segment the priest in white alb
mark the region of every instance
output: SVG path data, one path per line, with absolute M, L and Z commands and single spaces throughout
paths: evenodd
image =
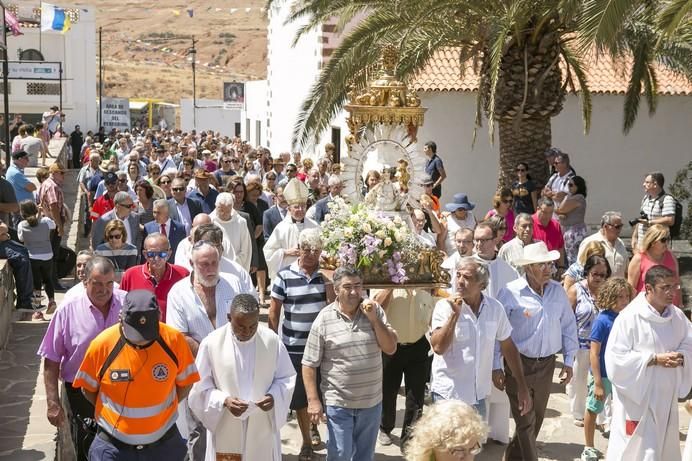
M 308 187 L 301 181 L 295 178 L 290 180 L 284 189 L 284 196 L 288 204 L 288 212 L 285 217 L 274 229 L 263 249 L 268 268 L 269 278 L 273 280 L 278 271 L 296 261 L 299 255 L 298 240 L 300 232 L 305 229 L 320 228 L 319 223 L 305 216 L 307 208 L 308 194 Z
M 285 347 L 276 334 L 265 326 L 259 324 L 259 306 L 257 300 L 250 294 L 239 294 L 233 300 L 229 317 L 230 323 L 212 332 L 201 342 L 196 360 L 201 379 L 192 389 L 188 397 L 189 407 L 207 429 L 207 445 L 205 461 L 281 461 L 280 429 L 285 424 L 295 384 L 296 373 Z
M 692 385 L 692 331 L 688 320 L 680 309 L 672 304 L 677 285 L 673 272 L 659 264 L 649 269 L 645 277 L 645 292 L 640 293 L 618 316 L 614 323 L 606 346 L 605 357 L 606 370 L 613 386 L 613 411 L 607 461 L 677 461 L 681 460 L 679 435 L 678 400 L 688 394 Z

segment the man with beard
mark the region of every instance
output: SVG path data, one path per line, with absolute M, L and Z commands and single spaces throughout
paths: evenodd
M 191 274 L 174 285 L 169 292 L 167 302 L 166 323 L 184 334 L 194 356 L 196 356 L 201 341 L 213 331 L 227 323 L 232 301 L 243 290 L 239 277 L 219 272 L 220 253 L 215 245 L 205 241 L 199 241 L 193 245 L 190 255 L 193 269 Z M 187 437 L 189 460 L 204 460 L 206 445 L 206 430 L 201 423 L 185 411 L 180 417 L 187 418 L 189 433 Z

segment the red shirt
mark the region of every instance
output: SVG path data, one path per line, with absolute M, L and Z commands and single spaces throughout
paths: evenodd
M 101 216 L 114 208 L 114 200 L 107 195 L 109 194 L 104 194 L 95 201 L 92 207 L 90 215 L 92 221 L 96 221 Z
M 543 226 L 535 213 L 533 216 L 533 239 L 543 241 L 546 245 L 549 251 L 562 249 L 564 246 L 564 241 L 560 224 L 557 220 L 553 219 L 550 220 L 547 226 Z
M 150 273 L 147 264 L 144 264 L 132 267 L 126 270 L 120 283 L 120 289 L 126 291 L 142 289 L 150 291 L 154 293 L 157 299 L 161 313 L 161 322 L 165 322 L 167 305 L 167 297 L 172 285 L 189 276 L 189 271 L 183 267 L 167 263 L 164 275 L 159 282 L 155 285 L 154 278 Z

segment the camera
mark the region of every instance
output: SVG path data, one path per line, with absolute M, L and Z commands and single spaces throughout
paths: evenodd
M 630 226 L 634 226 L 639 223 L 640 220 L 648 220 L 648 216 L 644 211 L 640 211 L 640 213 L 639 217 L 636 218 L 628 221 L 628 222 Z

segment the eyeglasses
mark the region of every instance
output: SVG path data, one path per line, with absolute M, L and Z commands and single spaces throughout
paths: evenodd
M 163 180 L 158 183 L 161 185 L 170 184 L 171 181 L 167 180 Z
M 224 165 L 225 164 L 228 164 L 233 163 L 229 160 L 223 160 Z
M 528 170 L 525 168 L 516 168 L 516 171 L 519 172 L 525 172 Z
M 167 259 L 169 255 L 169 251 L 145 251 L 144 254 L 147 259 L 153 259 L 157 257 L 161 259 Z
M 623 228 L 623 224 L 614 225 L 612 224 L 607 224 L 608 226 L 617 230 L 619 230 Z
M 481 453 L 482 449 L 480 442 L 477 442 L 475 446 L 469 449 L 465 448 L 454 448 L 450 450 L 450 454 L 455 457 L 464 458 L 469 455 L 475 456 Z
M 513 199 L 505 199 L 501 201 L 503 202 L 501 203 L 507 204 L 511 204 L 513 203 Z
M 130 204 L 124 203 L 126 204 L 116 204 L 119 206 L 130 209 L 134 207 L 134 204 L 132 203 L 128 203 Z
M 654 289 L 658 289 L 666 293 L 670 293 L 676 291 L 681 288 L 679 284 L 674 284 L 672 285 L 665 285 L 653 286 Z
M 175 187 L 171 189 L 174 192 L 184 192 L 185 190 L 185 188 L 183 187 Z
M 122 238 L 122 234 L 112 234 L 108 236 L 108 240 L 120 240 Z
M 486 243 L 486 242 L 494 240 L 493 236 L 488 238 L 474 238 L 474 242 L 479 243 Z
M 121 183 L 126 183 L 127 181 L 127 179 L 118 179 L 118 182 Z

